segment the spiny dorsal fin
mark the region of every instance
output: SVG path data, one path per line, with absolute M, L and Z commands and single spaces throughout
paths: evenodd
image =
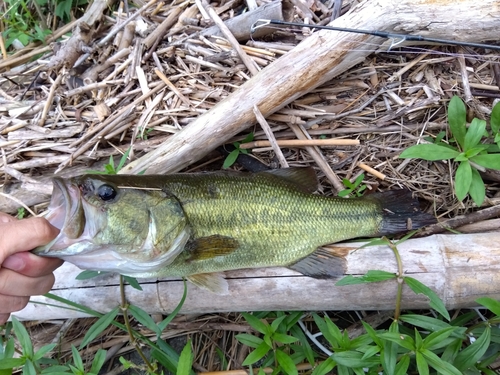
M 291 168 L 275 169 L 262 172 L 258 172 L 261 174 L 269 174 L 283 179 L 295 185 L 300 189 L 306 192 L 311 193 L 315 192 L 318 186 L 317 177 L 315 172 L 313 168 L 309 167 L 301 168 L 303 167 L 293 167 Z
M 205 273 L 201 274 L 196 274 L 188 276 L 187 277 L 188 280 L 197 286 L 219 295 L 226 295 L 229 293 L 229 289 L 227 281 L 223 278 L 221 274 L 217 273 Z
M 190 255 L 187 261 L 207 260 L 219 256 L 229 255 L 239 247 L 239 242 L 235 239 L 231 237 L 218 235 L 210 235 L 212 236 L 201 237 L 189 243 L 186 250 L 190 252 Z
M 321 248 L 318 248 L 310 255 L 287 267 L 310 277 L 322 279 L 338 277 L 344 275 L 346 264 L 346 259 L 338 257 Z

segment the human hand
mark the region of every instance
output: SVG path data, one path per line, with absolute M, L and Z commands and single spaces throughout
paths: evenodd
M 46 244 L 56 237 L 58 233 L 58 229 L 52 226 L 44 218 L 33 218 L 18 220 L 6 214 L 0 212 L 0 325 L 4 324 L 9 317 L 11 312 L 23 309 L 27 304 L 31 295 L 38 295 L 46 293 L 50 290 L 54 282 L 53 271 L 63 263 L 60 259 L 43 258 L 29 252 L 33 248 Z

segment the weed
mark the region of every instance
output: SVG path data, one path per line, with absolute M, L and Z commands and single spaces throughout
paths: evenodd
M 352 194 L 357 197 L 361 197 L 362 196 L 364 191 L 367 187 L 365 184 L 361 185 L 362 182 L 365 176 L 366 175 L 362 174 L 355 179 L 354 183 L 347 179 L 343 179 L 342 182 L 347 189 L 340 191 L 338 194 L 339 197 L 344 197 L 349 195 Z
M 226 158 L 223 164 L 223 169 L 227 169 L 235 163 L 237 159 L 240 154 L 248 154 L 248 150 L 246 149 L 241 149 L 240 146 L 243 143 L 247 143 L 253 141 L 254 136 L 253 132 L 249 134 L 240 142 L 234 142 L 233 144 L 235 148 L 235 150 L 231 151 L 227 157 Z
M 474 118 L 467 129 L 466 122 L 466 108 L 460 97 L 454 96 L 451 100 L 448 107 L 448 121 L 456 146 L 451 145 L 452 141 L 445 143 L 442 136 L 433 143 L 415 145 L 402 152 L 400 158 L 418 158 L 430 161 L 447 160 L 452 160 L 460 164 L 455 173 L 454 188 L 456 197 L 461 201 L 469 194 L 478 207 L 482 204 L 486 195 L 486 188 L 479 171 L 483 171 L 487 168 L 496 170 L 500 170 L 500 117 L 500 102 L 493 108 L 490 123 L 493 138 L 496 144 L 482 143 L 484 137 L 489 138 L 490 134 L 486 131 L 486 121 Z

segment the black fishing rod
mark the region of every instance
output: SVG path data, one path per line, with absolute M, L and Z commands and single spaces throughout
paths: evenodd
M 369 30 L 346 28 L 330 26 L 317 25 L 291 22 L 269 19 L 271 20 L 263 19 L 258 19 L 251 27 L 251 33 L 253 33 L 256 29 L 270 25 L 278 25 L 289 26 L 304 27 L 352 33 L 371 35 L 394 40 L 400 39 L 391 45 L 389 49 L 405 41 L 415 41 L 428 42 L 461 46 L 496 50 L 500 50 L 500 46 L 488 44 L 467 42 L 444 39 L 426 37 L 419 35 L 403 34 L 379 31 L 375 30 L 373 31 Z

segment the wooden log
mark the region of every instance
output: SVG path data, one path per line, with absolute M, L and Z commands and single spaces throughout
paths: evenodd
M 213 294 L 188 283 L 188 296 L 181 313 L 199 313 L 241 311 L 286 310 L 394 310 L 397 285 L 395 279 L 377 283 L 344 286 L 334 286 L 338 279 L 324 280 L 313 279 L 284 268 L 269 268 L 226 272 L 230 294 L 223 296 Z M 489 234 L 451 235 L 435 235 L 425 238 L 411 239 L 398 245 L 405 274 L 417 279 L 435 291 L 449 309 L 475 306 L 477 298 L 484 296 L 500 299 L 500 230 Z M 117 276 L 109 275 L 83 281 L 76 281 L 75 276 L 81 271 L 67 263 L 56 271 L 56 282 L 52 293 L 102 312 L 107 312 L 121 303 Z M 142 292 L 127 286 L 126 294 L 129 302 L 139 306 L 150 313 L 167 313 L 172 311 L 180 301 L 183 291 L 183 281 L 170 279 L 141 279 Z M 369 270 L 382 270 L 397 273 L 397 265 L 393 252 L 386 246 L 374 246 L 356 250 L 362 243 L 333 244 L 332 249 L 341 254 L 347 254 L 347 274 L 362 275 Z M 33 302 L 23 310 L 14 314 L 17 318 L 27 320 L 81 317 L 85 314 L 71 310 L 44 305 L 57 303 L 45 297 L 32 297 Z M 427 297 L 415 294 L 405 286 L 403 294 L 402 307 L 406 309 L 429 309 Z
M 301 96 L 360 62 L 373 51 L 387 41 L 383 38 L 367 35 L 323 30 L 312 34 L 283 57 L 268 66 L 229 96 L 175 135 L 157 149 L 136 160 L 122 169 L 121 173 L 138 173 L 144 170 L 149 174 L 178 171 L 205 155 L 254 123 L 255 119 L 252 107 L 257 106 L 261 113 L 266 117 Z M 423 35 L 421 36 L 475 42 L 497 39 L 500 22 L 500 0 L 487 0 L 479 2 L 472 0 L 455 1 L 451 0 L 436 1 L 426 0 L 387 0 L 381 1 L 365 0 L 341 17 L 332 22 L 331 26 Z

